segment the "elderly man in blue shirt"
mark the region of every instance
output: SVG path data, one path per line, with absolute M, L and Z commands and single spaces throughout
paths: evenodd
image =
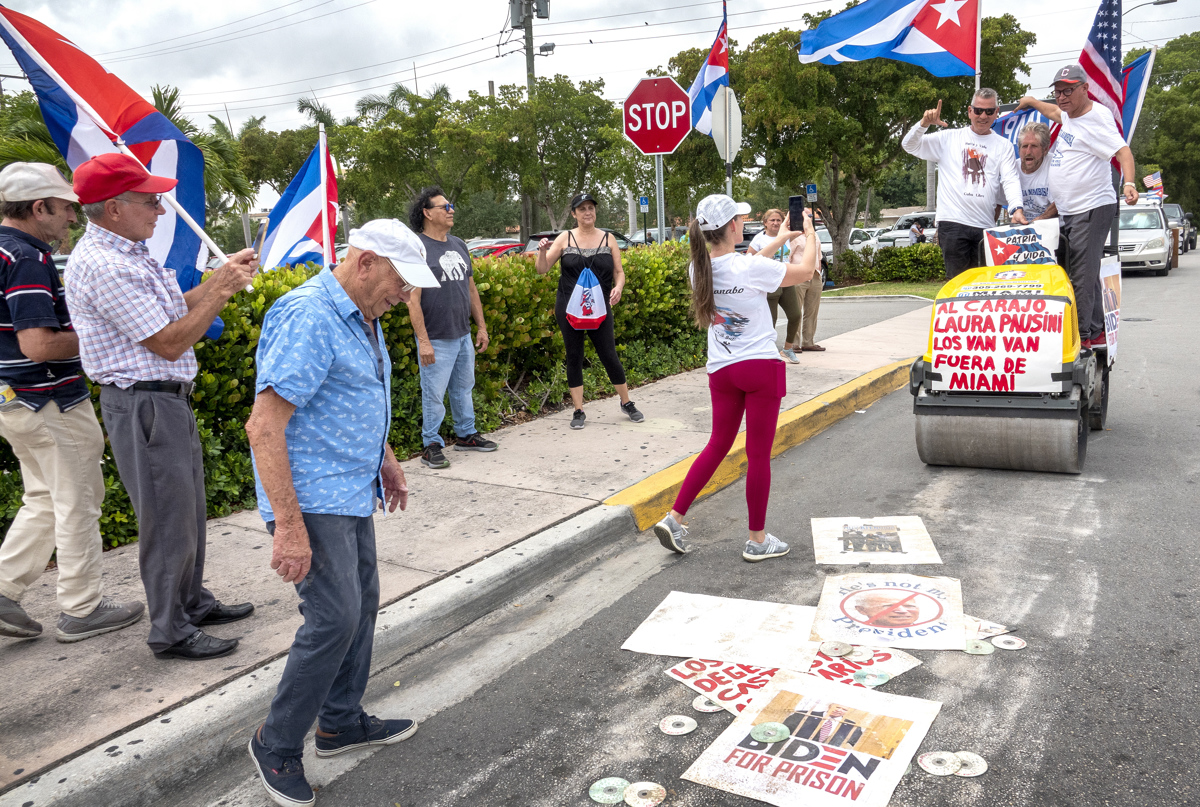
M 375 220 L 350 233 L 348 254 L 338 266 L 323 271 L 276 302 L 265 317 L 257 352 L 256 401 L 246 428 L 253 452 L 259 509 L 273 537 L 272 568 L 299 592 L 304 622 L 296 634 L 267 722 L 252 735 L 248 749 L 269 796 L 280 806 L 311 805 L 316 798 L 303 773 L 301 757 L 306 734 L 316 720 L 316 754 L 323 758 L 366 746 L 392 744 L 415 734 L 417 723 L 407 719 L 382 720 L 366 714 L 361 704 L 369 673 L 379 592 L 373 516 L 379 498 L 390 511 L 406 508 L 408 491 L 403 471 L 386 440 L 391 418 L 390 361 L 378 318 L 400 302 L 407 302 L 413 289 L 438 287 L 419 237 L 397 220 Z

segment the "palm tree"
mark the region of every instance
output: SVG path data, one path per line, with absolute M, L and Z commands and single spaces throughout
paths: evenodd
M 237 138 L 230 136 L 229 128 L 218 120 L 212 131 L 201 131 L 182 111 L 182 105 L 178 87 L 155 85 L 152 89 L 153 105 L 179 129 L 203 154 L 205 166 L 205 186 L 206 200 L 215 213 L 222 208 L 231 206 L 225 197 L 232 197 L 232 206 L 242 207 L 250 205 L 254 201 L 255 193 L 241 168 L 241 159 Z
M 70 170 L 54 142 L 43 120 L 36 97 L 32 91 L 24 91 L 6 100 L 5 108 L 0 114 L 0 166 L 15 162 L 39 162 L 57 165 L 69 178 Z

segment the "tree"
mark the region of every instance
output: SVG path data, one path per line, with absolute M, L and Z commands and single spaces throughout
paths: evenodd
M 1200 169 L 1194 157 L 1195 144 L 1200 141 L 1200 33 L 1191 33 L 1172 39 L 1156 53 L 1154 69 L 1131 147 L 1139 168 L 1135 181 L 1156 170 L 1161 170 L 1166 192 L 1171 202 L 1179 202 L 1188 212 L 1200 212 Z M 1127 64 L 1144 53 L 1144 49 L 1131 51 L 1126 58 Z

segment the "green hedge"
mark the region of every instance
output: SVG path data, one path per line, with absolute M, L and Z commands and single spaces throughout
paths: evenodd
M 553 316 L 558 274 L 537 275 L 530 258 L 504 257 L 475 262 L 475 273 L 491 341 L 486 353 L 477 357 L 475 399 L 477 426 L 484 433 L 498 428 L 503 417 L 560 405 L 567 397 L 563 341 Z M 221 340 L 196 345 L 199 367 L 193 403 L 204 451 L 208 511 L 211 518 L 255 506 L 253 476 L 244 426 L 253 402 L 255 377 L 254 356 L 264 313 L 278 298 L 310 277 L 317 269 L 312 265 L 256 276 L 253 293 L 239 293 L 221 313 L 226 325 Z M 636 385 L 704 365 L 706 337 L 689 322 L 686 271 L 688 252 L 674 242 L 627 251 L 622 257 L 627 279 L 622 301 L 615 307 L 617 344 L 630 384 Z M 421 406 L 415 341 L 406 307 L 398 305 L 381 319 L 393 365 L 391 444 L 401 457 L 420 451 Z M 107 492 L 100 527 L 106 545 L 115 546 L 136 540 L 136 519 L 109 452 L 103 460 Z M 0 528 L 5 533 L 20 504 L 22 489 L 19 466 L 7 443 L 0 442 Z M 585 367 L 585 397 L 592 398 L 611 392 L 606 375 L 588 342 Z M 98 391 L 93 389 L 93 402 L 99 415 Z M 451 434 L 449 412 L 442 433 Z
M 885 247 L 873 252 L 868 249 L 857 252 L 849 250 L 842 253 L 838 261 L 838 271 L 839 279 L 866 283 L 891 281 L 918 282 L 944 279 L 945 270 L 940 246 L 926 243 L 899 247 Z

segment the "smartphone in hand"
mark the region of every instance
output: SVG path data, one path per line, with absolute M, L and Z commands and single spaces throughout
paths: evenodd
M 789 221 L 790 229 L 797 232 L 802 231 L 804 227 L 804 212 L 806 205 L 806 196 L 803 195 L 789 196 Z

